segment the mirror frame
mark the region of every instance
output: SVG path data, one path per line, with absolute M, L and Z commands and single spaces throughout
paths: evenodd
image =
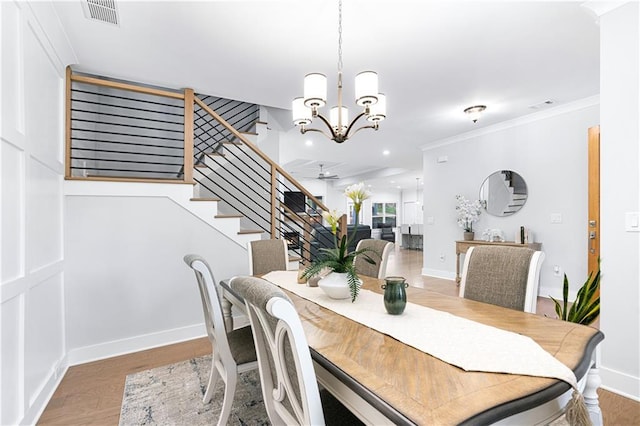
M 498 170 L 487 177 L 480 186 L 479 193 L 479 198 L 485 211 L 492 216 L 501 217 L 511 216 L 517 212 L 525 205 L 528 198 L 528 190 L 526 182 L 520 174 L 512 170 Z M 490 200 L 491 193 L 495 193 L 494 200 Z M 507 188 L 514 187 L 513 193 Z

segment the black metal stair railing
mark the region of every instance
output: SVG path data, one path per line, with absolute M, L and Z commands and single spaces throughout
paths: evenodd
M 332 238 L 323 233 L 314 236 L 313 227 L 322 223 L 321 210 L 325 208 L 319 201 L 314 199 L 302 186 L 272 161 L 245 137 L 238 134 L 212 114 L 213 110 L 203 102 L 196 102 L 194 109 L 194 179 L 200 186 L 201 191 L 200 196 L 211 196 L 225 200 L 226 208 L 241 214 L 246 222 L 257 231 L 265 232 L 273 238 L 285 238 L 291 251 L 299 256 L 303 262 L 311 260 L 314 238 L 332 240 L 318 242 L 326 246 L 333 244 Z M 303 200 L 294 208 L 285 204 L 285 193 L 303 194 Z
M 67 117 L 66 178 L 71 179 L 158 181 L 176 183 L 199 183 L 201 197 L 213 196 L 223 200 L 219 210 L 226 213 L 243 215 L 242 227 L 264 233 L 271 238 L 286 238 L 291 249 L 304 261 L 309 261 L 318 238 L 332 239 L 324 234 L 314 236 L 313 227 L 322 223 L 321 211 L 327 208 L 247 138 L 255 132 L 259 117 L 258 105 L 204 95 L 195 96 L 190 88 L 181 92 L 73 73 L 67 68 Z M 302 195 L 303 199 L 294 206 L 286 204 L 287 194 Z M 320 245 L 330 246 L 333 241 L 319 241 Z
M 95 85 L 74 81 L 71 84 L 70 112 L 71 130 L 70 164 L 71 176 L 78 177 L 104 177 L 158 179 L 175 179 L 178 172 L 183 165 L 184 151 L 184 101 L 146 93 L 137 93 L 119 88 Z

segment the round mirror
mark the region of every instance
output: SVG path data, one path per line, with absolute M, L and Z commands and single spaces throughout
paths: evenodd
M 502 217 L 511 215 L 519 211 L 526 202 L 528 194 L 526 184 L 524 180 L 518 173 L 508 170 L 501 170 L 495 172 L 486 178 L 481 186 L 480 191 L 479 198 L 487 212 L 492 215 Z

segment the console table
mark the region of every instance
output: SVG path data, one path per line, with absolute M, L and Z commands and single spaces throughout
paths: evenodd
M 456 283 L 460 283 L 461 279 L 460 274 L 460 254 L 466 253 L 470 247 L 485 245 L 510 246 L 514 247 L 529 248 L 537 251 L 541 250 L 542 243 L 532 243 L 522 244 L 511 241 L 499 242 L 492 242 L 480 240 L 461 240 L 456 242 Z

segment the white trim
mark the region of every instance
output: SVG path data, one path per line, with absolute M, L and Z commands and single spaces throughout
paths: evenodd
M 455 273 L 450 271 L 444 270 L 440 270 L 428 268 L 423 268 L 421 271 L 421 275 L 450 280 L 455 280 Z
M 198 324 L 137 336 L 69 350 L 67 355 L 68 365 L 72 366 L 103 359 L 168 345 L 207 336 L 204 322 Z
M 423 152 L 464 141 L 470 139 L 515 127 L 520 126 L 575 111 L 594 106 L 600 104 L 600 95 L 596 95 L 565 104 L 546 110 L 537 112 L 482 128 L 447 138 L 441 139 L 421 146 L 420 148 Z
M 32 393 L 36 396 L 30 403 L 25 412 L 20 424 L 31 424 L 35 425 L 46 408 L 50 400 L 60 384 L 68 369 L 67 357 L 65 356 L 57 362 L 55 367 L 49 374 L 46 380 L 38 390 L 39 391 Z
M 599 369 L 602 382 L 601 388 L 612 392 L 627 398 L 640 402 L 640 398 L 638 398 L 638 390 L 640 387 L 640 379 L 631 375 L 605 367 L 601 365 Z
M 610 1 L 592 0 L 588 0 L 581 4 L 581 5 L 595 14 L 598 18 L 609 12 L 618 8 L 629 2 L 630 1 Z

